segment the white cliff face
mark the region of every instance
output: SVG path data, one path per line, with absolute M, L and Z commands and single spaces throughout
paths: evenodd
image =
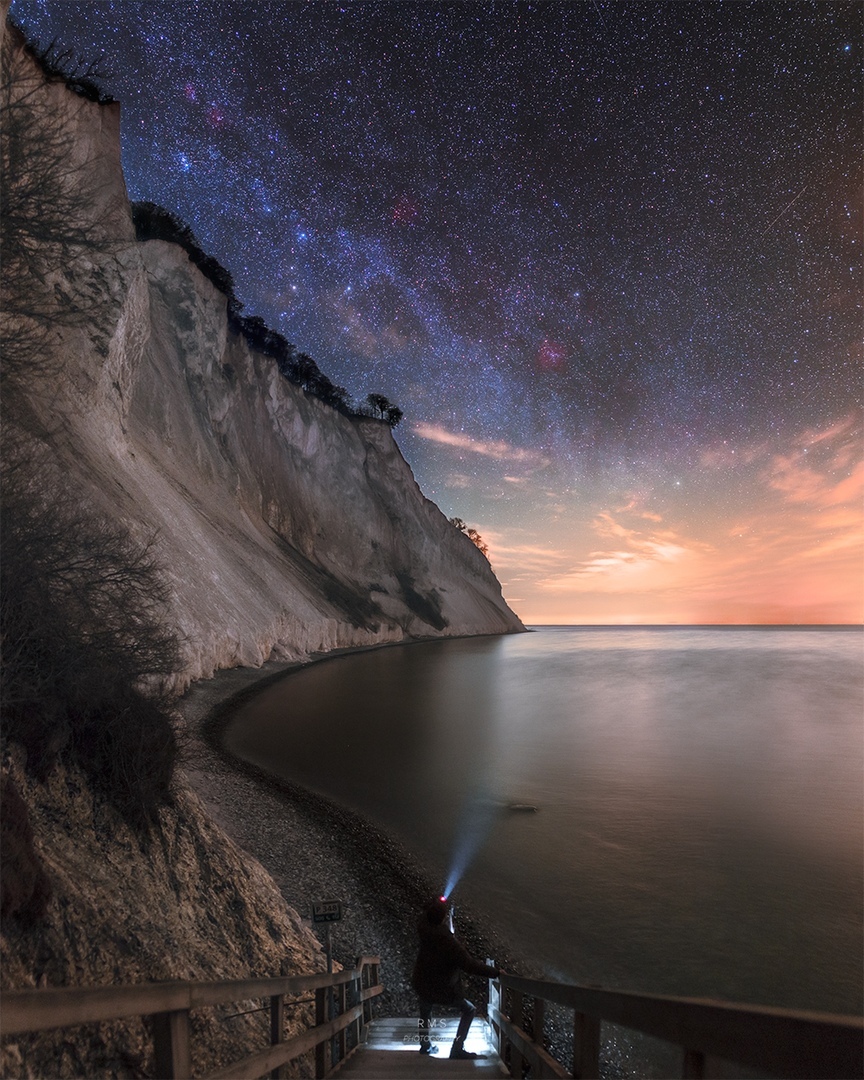
M 524 628 L 502 600 L 500 587 L 483 555 L 421 493 L 386 424 L 376 420 L 345 417 L 283 378 L 273 359 L 253 351 L 228 327 L 226 298 L 195 267 L 181 247 L 161 241 L 135 242 L 119 157 L 119 108 L 91 103 L 52 83 L 46 89 L 53 109 L 67 108 L 86 167 L 75 167 L 74 183 L 94 183 L 93 219 L 110 232 L 113 250 L 69 270 L 96 282 L 104 301 L 91 325 L 67 333 L 64 375 L 52 392 L 49 415 L 56 421 L 52 451 L 99 504 L 143 538 L 153 537 L 174 591 L 170 619 L 184 638 L 184 669 L 177 677 L 178 689 L 225 666 L 261 664 L 269 658 L 295 659 L 334 648 L 431 636 L 514 632 Z
M 427 636 L 514 632 L 522 626 L 501 598 L 500 587 L 483 555 L 422 495 L 387 426 L 376 420 L 345 417 L 281 377 L 274 360 L 255 352 L 228 330 L 225 297 L 200 274 L 180 247 L 152 240 L 123 252 L 125 292 L 114 318 L 108 354 L 70 396 L 69 463 L 96 492 L 106 511 L 123 519 L 142 537 L 158 534 L 157 547 L 174 591 L 172 618 L 185 637 L 185 683 L 234 664 L 257 665 L 272 657 L 296 659 L 315 651 Z

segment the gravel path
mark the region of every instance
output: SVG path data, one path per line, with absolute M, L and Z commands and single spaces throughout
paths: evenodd
M 409 980 L 416 951 L 416 920 L 424 903 L 437 889 L 414 858 L 396 841 L 340 805 L 230 756 L 221 746 L 220 735 L 239 702 L 259 690 L 262 684 L 282 677 L 300 665 L 274 662 L 259 669 L 232 669 L 193 686 L 178 705 L 186 722 L 185 773 L 192 788 L 201 797 L 213 819 L 242 847 L 258 859 L 276 881 L 288 903 L 305 916 L 314 900 L 339 899 L 343 904 L 343 921 L 332 925 L 332 956 L 344 966 L 350 966 L 363 953 L 381 956 L 381 976 L 386 988 L 377 1015 L 414 1015 L 417 1005 Z M 528 965 L 514 959 L 509 949 L 483 925 L 484 920 L 467 909 L 459 909 L 456 932 L 475 957 L 492 957 L 507 969 L 529 974 Z M 485 1000 L 485 981 L 473 978 L 466 983 L 478 1003 Z

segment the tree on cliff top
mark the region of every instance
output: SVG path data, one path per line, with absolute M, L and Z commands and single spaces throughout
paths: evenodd
M 391 427 L 396 427 L 402 419 L 404 415 L 401 409 L 394 405 L 383 395 L 376 393 L 370 393 L 366 399 L 367 405 L 372 411 L 372 415 L 387 422 Z
M 380 419 L 384 419 L 388 410 L 391 406 L 390 401 L 383 395 L 375 393 L 369 393 L 366 400 L 373 413 L 373 415 Z
M 395 428 L 401 421 L 404 415 L 403 411 L 395 405 L 390 405 L 386 412 L 385 419 L 391 428 Z
M 463 519 L 456 517 L 448 519 L 450 524 L 466 535 L 484 556 L 488 557 L 489 546 L 484 542 L 482 537 L 475 528 L 467 526 Z

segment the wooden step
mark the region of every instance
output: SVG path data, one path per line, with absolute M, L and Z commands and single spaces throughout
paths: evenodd
M 464 1049 L 484 1056 L 466 1060 L 452 1060 L 448 1057 L 458 1025 L 458 1018 L 434 1019 L 431 1037 L 439 1049 L 437 1055 L 424 1055 L 419 1052 L 419 1023 L 416 1017 L 406 1018 L 386 1018 L 374 1021 L 368 1026 L 366 1042 L 334 1075 L 370 1080 L 413 1080 L 417 1078 L 444 1078 L 503 1077 L 507 1074 L 489 1038 L 490 1030 L 484 1019 L 474 1018 Z
M 356 1080 L 433 1080 L 437 1078 L 444 1080 L 466 1080 L 470 1078 L 493 1077 L 497 1080 L 508 1075 L 497 1056 L 464 1061 L 444 1059 L 440 1060 L 421 1054 L 417 1051 L 402 1053 L 379 1051 L 361 1048 L 334 1074 L 339 1077 L 352 1077 Z

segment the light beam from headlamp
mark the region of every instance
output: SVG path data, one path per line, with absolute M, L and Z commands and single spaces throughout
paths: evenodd
M 490 798 L 474 795 L 466 798 L 456 834 L 454 849 L 446 884 L 443 893 L 443 899 L 448 900 L 461 879 L 476 857 L 483 844 L 489 835 L 500 810 L 500 805 Z

